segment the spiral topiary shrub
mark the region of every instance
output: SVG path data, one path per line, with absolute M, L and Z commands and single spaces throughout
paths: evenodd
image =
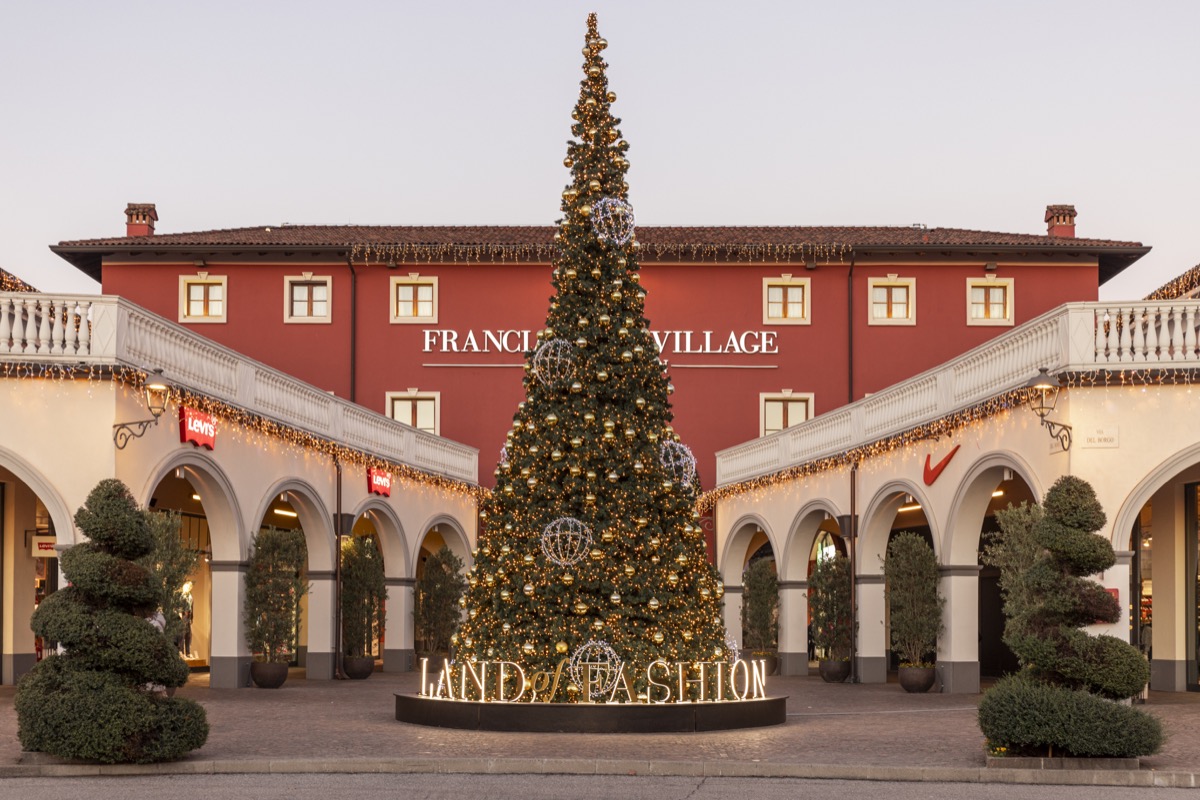
M 150 553 L 155 545 L 145 515 L 139 510 L 125 485 L 116 479 L 99 482 L 74 520 L 91 541 L 71 548 L 62 554 L 61 567 L 71 585 L 47 597 L 31 618 L 32 629 L 46 641 L 60 643 L 66 652 L 49 655 L 19 682 L 15 702 L 22 748 L 63 757 L 108 763 L 143 763 L 175 759 L 205 744 L 209 730 L 204 709 L 193 701 L 166 697 L 165 688 L 183 686 L 189 671 L 173 644 L 151 619 L 162 601 L 149 572 L 133 561 Z
M 1003 639 L 1023 665 L 1021 674 L 1004 679 L 984 695 L 979 708 L 980 727 L 992 748 L 1005 747 L 1011 754 L 1107 757 L 1134 757 L 1156 753 L 1162 744 L 1161 722 L 1144 711 L 1115 702 L 1138 694 L 1149 680 L 1149 665 L 1135 647 L 1111 635 L 1091 636 L 1080 628 L 1095 623 L 1114 623 L 1120 619 L 1119 603 L 1099 584 L 1083 577 L 1108 568 L 1116 561 L 1111 545 L 1096 533 L 1107 520 L 1090 484 L 1074 476 L 1063 476 L 1050 488 L 1040 513 L 1014 508 L 997 515 L 1005 538 L 987 549 L 988 562 L 1000 566 L 1007 621 Z

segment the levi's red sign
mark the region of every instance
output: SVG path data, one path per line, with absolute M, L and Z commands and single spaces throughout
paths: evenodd
M 390 472 L 378 469 L 370 466 L 367 471 L 368 492 L 385 496 L 390 496 L 392 477 Z
M 187 407 L 180 407 L 180 431 L 181 443 L 190 443 L 211 450 L 215 449 L 216 425 L 215 416 Z

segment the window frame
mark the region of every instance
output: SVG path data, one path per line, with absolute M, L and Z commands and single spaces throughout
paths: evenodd
M 998 326 L 1011 327 L 1015 325 L 1015 279 L 1011 277 L 1001 278 L 994 275 L 989 275 L 982 278 L 968 278 L 966 282 L 966 318 L 968 326 Z M 973 318 L 972 313 L 972 293 L 975 288 L 1003 288 L 1005 292 L 1005 316 L 1001 318 Z M 985 306 L 991 305 L 985 302 Z
M 437 324 L 439 317 L 439 289 L 437 276 L 423 276 L 418 273 L 411 273 L 406 276 L 394 276 L 389 279 L 389 315 L 391 324 L 416 324 L 420 325 Z M 398 314 L 398 303 L 397 298 L 398 288 L 403 285 L 422 286 L 427 285 L 432 287 L 432 314 L 428 316 L 402 316 Z
M 814 392 L 795 392 L 789 389 L 773 392 L 765 392 L 759 394 L 759 437 L 771 435 L 781 432 L 795 425 L 801 424 L 814 418 Z M 769 402 L 803 402 L 807 411 L 804 420 L 784 427 L 777 431 L 767 432 L 767 408 Z
M 178 321 L 182 324 L 218 324 L 227 322 L 229 304 L 228 275 L 214 275 L 204 271 L 189 275 L 179 275 L 179 294 Z M 193 316 L 188 313 L 190 305 L 189 301 L 190 287 L 195 285 L 220 286 L 222 295 L 222 313 L 218 315 L 207 315 Z
M 911 277 L 903 278 L 895 274 L 889 274 L 885 277 L 869 277 L 867 289 L 867 309 L 868 325 L 875 326 L 912 326 L 916 324 L 916 279 Z M 878 318 L 874 316 L 874 293 L 876 288 L 889 288 L 905 286 L 908 294 L 907 316 L 899 317 Z
M 414 401 L 429 400 L 433 402 L 434 418 L 434 430 L 425 432 L 440 436 L 441 411 L 440 406 L 440 391 L 422 391 L 415 388 L 410 388 L 404 391 L 398 391 L 386 392 L 385 399 L 385 416 L 392 420 L 412 427 L 416 430 L 424 430 L 402 420 L 396 419 L 394 415 L 394 405 L 396 401 Z
M 333 299 L 332 294 L 333 283 L 332 276 L 326 275 L 317 276 L 310 273 L 303 273 L 298 276 L 284 276 L 284 324 L 332 324 Z M 300 284 L 313 285 L 324 285 L 326 289 L 326 313 L 321 316 L 298 316 L 293 314 L 293 287 Z
M 762 309 L 764 325 L 811 325 L 811 279 L 807 277 L 795 277 L 790 274 L 784 274 L 777 277 L 763 277 Z M 801 287 L 803 293 L 802 308 L 802 316 L 793 318 L 786 317 L 774 317 L 770 315 L 770 305 L 769 296 L 771 288 L 783 288 L 785 292 L 785 300 L 784 305 L 786 309 L 786 290 L 790 287 Z

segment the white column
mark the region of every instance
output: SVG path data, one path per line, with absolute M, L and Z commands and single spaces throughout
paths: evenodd
M 978 694 L 980 687 L 979 642 L 979 566 L 975 565 L 941 566 L 939 591 L 946 600 L 943 618 L 944 632 L 938 641 L 937 664 L 943 692 Z
M 336 588 L 335 573 L 330 572 L 310 572 L 308 576 L 311 586 L 308 598 L 306 673 L 308 679 L 326 680 L 334 678 L 336 662 Z
M 741 613 L 743 600 L 742 595 L 744 588 L 740 585 L 732 585 L 726 584 L 724 598 L 724 618 L 727 635 L 735 641 L 740 649 L 743 645 L 742 638 Z
M 384 672 L 399 672 L 413 670 L 414 644 L 414 622 L 413 617 L 415 580 L 411 578 L 388 578 L 386 582 L 387 588 L 387 600 L 384 639 L 383 666 Z
M 806 581 L 789 581 L 780 583 L 779 592 L 779 640 L 780 675 L 808 675 L 808 585 Z
M 210 684 L 213 688 L 241 688 L 249 685 L 249 667 L 252 657 L 245 640 L 243 617 L 245 594 L 244 575 L 248 566 L 243 562 L 214 560 L 211 564 L 211 629 Z
M 861 683 L 885 683 L 887 679 L 887 647 L 885 625 L 884 579 L 881 574 L 858 576 L 857 591 L 858 641 L 857 647 L 856 670 L 857 681 Z

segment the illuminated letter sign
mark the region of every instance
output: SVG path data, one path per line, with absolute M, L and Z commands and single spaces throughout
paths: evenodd
M 187 407 L 180 407 L 180 431 L 181 443 L 190 443 L 211 450 L 215 449 L 216 425 L 215 416 Z
M 368 467 L 367 474 L 368 492 L 390 497 L 392 477 L 390 472 L 378 469 L 373 467 Z

